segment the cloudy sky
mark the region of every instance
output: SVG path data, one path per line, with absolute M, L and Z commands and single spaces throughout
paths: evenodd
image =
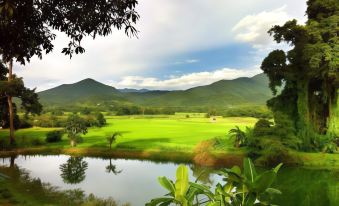
M 119 30 L 108 36 L 95 39 L 87 38 L 82 42 L 86 50 L 85 54 L 74 56 L 71 60 L 61 53 L 61 49 L 68 43 L 67 37 L 57 32 L 54 52 L 44 56 L 42 60 L 34 58 L 25 67 L 15 64 L 15 72 L 24 78 L 26 85 L 32 88 L 37 87 L 38 92 L 65 83 L 73 83 L 86 78 L 92 78 L 118 88 L 136 88 L 159 89 L 185 89 L 201 85 L 205 85 L 223 79 L 232 79 L 243 76 L 252 76 L 261 72 L 259 67 L 262 60 L 269 51 L 275 48 L 287 49 L 287 45 L 276 45 L 266 32 L 272 25 L 281 24 L 290 19 L 296 18 L 302 24 L 305 20 L 306 0 L 157 0 L 140 0 L 137 9 L 141 17 L 137 25 L 139 38 L 128 38 Z

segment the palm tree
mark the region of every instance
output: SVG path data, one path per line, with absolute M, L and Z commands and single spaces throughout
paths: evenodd
M 238 126 L 235 126 L 235 128 L 231 129 L 228 134 L 232 135 L 231 136 L 231 137 L 235 137 L 234 145 L 235 147 L 239 147 L 244 145 L 246 140 L 246 133 L 241 130 Z
M 109 144 L 110 149 L 112 149 L 112 144 L 116 141 L 117 137 L 122 136 L 122 133 L 120 132 L 114 132 L 111 136 L 107 137 L 107 140 Z

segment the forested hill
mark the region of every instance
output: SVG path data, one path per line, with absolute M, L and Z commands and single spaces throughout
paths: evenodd
M 104 99 L 117 99 L 121 98 L 121 94 L 118 90 L 113 87 L 106 85 L 89 78 L 72 84 L 64 84 L 51 89 L 46 90 L 38 93 L 40 100 L 43 104 L 54 104 L 59 105 L 65 104 L 87 102 L 91 102 L 95 103 L 96 101 L 100 101 Z
M 250 78 L 244 77 L 231 80 L 224 80 L 218 81 L 209 85 L 196 87 L 187 90 L 173 91 L 145 91 L 143 92 L 131 90 L 132 92 L 118 90 L 113 87 L 106 85 L 91 79 L 86 79 L 73 84 L 66 84 L 38 93 L 43 104 L 63 105 L 71 103 L 76 104 L 80 104 L 85 101 L 88 104 L 97 105 L 104 101 L 125 102 L 137 105 L 165 107 L 163 106 L 178 107 L 203 106 L 226 106 L 249 105 L 255 104 L 258 105 L 264 105 L 267 99 L 269 99 L 272 95 L 268 87 L 268 79 L 263 73 Z

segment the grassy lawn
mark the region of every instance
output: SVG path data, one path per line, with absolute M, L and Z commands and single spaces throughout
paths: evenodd
M 76 147 L 81 148 L 108 148 L 106 137 L 116 131 L 123 132 L 123 136 L 119 138 L 115 146 L 119 148 L 138 150 L 158 149 L 165 150 L 192 150 L 196 144 L 201 141 L 218 137 L 226 137 L 227 132 L 236 125 L 242 128 L 246 126 L 252 126 L 256 122 L 255 118 L 246 117 L 240 118 L 241 117 L 217 118 L 216 122 L 212 122 L 210 118 L 184 118 L 176 116 L 129 116 L 123 117 L 110 116 L 105 118 L 107 119 L 107 126 L 100 128 L 90 128 L 87 134 L 83 136 L 84 141 Z M 20 147 L 20 142 L 30 141 L 33 139 L 39 139 L 43 142 L 48 131 L 54 130 L 57 128 L 36 128 L 22 129 L 17 131 L 15 136 Z M 47 145 L 51 147 L 69 147 L 69 141 L 65 135 L 62 142 Z M 0 130 L 0 138 L 7 138 L 8 134 L 8 130 Z M 232 148 L 230 142 L 230 149 Z

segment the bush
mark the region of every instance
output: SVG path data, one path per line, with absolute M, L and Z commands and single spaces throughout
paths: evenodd
M 59 130 L 55 130 L 55 131 L 48 132 L 46 135 L 46 142 L 51 143 L 56 142 L 60 142 L 62 138 L 63 132 Z
M 31 145 L 34 146 L 40 146 L 44 144 L 44 143 L 41 139 L 37 138 L 35 138 L 31 140 Z

